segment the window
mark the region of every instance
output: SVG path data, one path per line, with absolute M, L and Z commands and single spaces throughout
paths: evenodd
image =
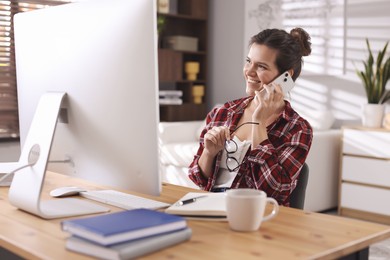
M 345 54 L 345 74 L 347 75 L 356 76 L 355 68 L 363 69 L 363 65 L 362 60 L 366 59 L 368 55 L 365 39 L 368 38 L 376 60 L 377 51 L 382 49 L 387 41 L 390 41 L 390 16 L 389 12 L 390 8 L 390 1 L 386 0 L 377 0 L 373 1 L 361 0 L 347 0 L 346 19 L 346 46 L 347 46 Z M 389 56 L 390 50 L 388 46 L 387 52 Z
M 13 16 L 17 13 L 37 9 L 44 8 L 48 6 L 63 4 L 71 1 L 39 0 L 26 0 L 2 1 L 0 0 L 0 139 L 19 138 L 18 115 L 17 91 L 14 42 L 13 27 Z
M 294 1 L 284 0 L 282 5 L 283 21 L 283 27 L 288 31 L 295 27 L 302 27 L 311 35 L 312 51 L 311 55 L 305 58 L 305 71 L 314 73 L 323 74 L 339 75 L 343 73 L 344 61 L 343 62 L 344 52 L 344 0 L 328 0 L 320 1 L 316 0 Z
M 367 50 L 365 39 L 369 39 L 374 53 L 383 48 L 385 42 L 390 41 L 390 16 L 388 11 L 390 7 L 390 1 L 386 0 L 376 0 L 372 1 L 366 0 L 282 0 L 281 6 L 283 17 L 282 22 L 285 29 L 289 30 L 295 27 L 304 27 L 312 37 L 312 47 L 313 51 L 311 55 L 305 58 L 305 71 L 327 75 L 345 75 L 357 78 L 355 68 L 363 65 L 361 61 L 367 57 Z

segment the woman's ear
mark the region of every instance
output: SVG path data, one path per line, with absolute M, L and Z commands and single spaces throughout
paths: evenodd
M 294 71 L 295 70 L 292 69 L 288 70 L 288 71 L 291 77 L 293 76 L 294 72 Z

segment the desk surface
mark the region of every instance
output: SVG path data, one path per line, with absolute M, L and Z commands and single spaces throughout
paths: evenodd
M 235 232 L 230 230 L 227 222 L 187 221 L 193 232 L 191 240 L 146 256 L 145 259 L 167 258 L 182 259 L 231 259 L 235 258 L 240 259 L 262 258 L 267 259 L 332 259 L 361 250 L 374 243 L 390 237 L 390 226 L 378 224 L 324 214 L 308 212 L 291 208 L 281 207 L 278 216 L 271 221 L 263 223 L 259 231 L 246 233 Z M 8 188 L 0 187 L 0 246 L 21 256 L 30 259 L 90 259 L 89 257 L 65 250 L 65 239 L 69 235 L 61 230 L 60 223 L 62 219 L 44 220 L 19 210 L 9 204 L 7 200 Z M 57 187 L 70 185 L 81 186 L 90 189 L 109 188 L 54 173 L 47 173 L 42 197 L 49 198 L 48 191 Z M 179 186 L 164 184 L 161 197 L 145 196 L 150 198 L 172 203 L 192 189 Z M 112 212 L 121 210 L 112 206 Z

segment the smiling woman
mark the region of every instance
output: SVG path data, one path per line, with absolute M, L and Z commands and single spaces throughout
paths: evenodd
M 207 115 L 206 125 L 200 135 L 200 144 L 197 152 L 190 166 L 189 177 L 194 183 L 202 189 L 210 191 L 221 191 L 237 188 L 250 188 L 264 190 L 268 196 L 273 197 L 282 205 L 290 206 L 290 193 L 295 189 L 300 171 L 304 164 L 312 143 L 312 129 L 309 123 L 298 114 L 284 98 L 284 94 L 280 85 L 273 82 L 280 74 L 288 71 L 294 81 L 300 74 L 302 66 L 302 56 L 308 56 L 311 52 L 310 36 L 302 28 L 295 28 L 289 33 L 283 30 L 275 29 L 266 29 L 255 35 L 250 39 L 249 50 L 243 70 L 247 97 L 227 102 L 222 106 L 214 109 Z M 235 143 L 234 150 L 226 148 L 226 143 Z M 261 94 L 265 89 L 268 95 Z

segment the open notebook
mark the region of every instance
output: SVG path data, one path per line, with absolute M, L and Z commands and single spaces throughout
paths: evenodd
M 193 192 L 189 192 L 178 201 L 167 208 L 165 212 L 171 214 L 179 215 L 184 217 L 208 220 L 226 220 L 226 193 L 215 193 Z M 200 197 L 194 202 L 182 205 L 180 202 L 193 198 L 198 198 L 196 197 Z

